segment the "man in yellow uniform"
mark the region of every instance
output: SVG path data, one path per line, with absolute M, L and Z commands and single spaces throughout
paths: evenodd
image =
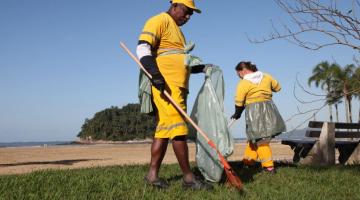
M 184 51 L 186 42 L 180 27 L 186 23 L 194 12 L 201 13 L 192 0 L 173 0 L 168 11 L 164 12 L 152 17 L 147 21 L 139 38 L 137 49 L 137 55 L 141 63 L 152 76 L 152 99 L 156 109 L 157 126 L 151 149 L 151 159 L 149 172 L 144 178 L 147 184 L 160 188 L 167 188 L 169 184 L 158 176 L 160 166 L 167 149 L 169 139 L 171 140 L 173 148 L 183 174 L 183 186 L 187 188 L 196 189 L 210 189 L 211 186 L 195 177 L 190 169 L 186 137 L 188 130 L 185 120 L 170 102 L 166 98 L 163 94 L 165 89 L 180 107 L 186 111 L 186 99 L 188 92 L 188 83 L 190 73 L 198 73 L 203 71 L 205 67 L 203 64 L 190 69 L 185 63 L 185 53 L 169 53 L 175 51 L 179 52 Z
M 272 153 L 269 144 L 271 138 L 285 131 L 285 125 L 283 120 L 275 105 L 272 101 L 272 92 L 278 92 L 281 88 L 280 84 L 268 74 L 258 71 L 256 66 L 250 62 L 240 62 L 235 68 L 238 75 L 242 80 L 238 83 L 235 100 L 235 113 L 231 118 L 236 120 L 240 118 L 242 113 L 246 108 L 246 131 L 248 142 L 243 161 L 245 165 L 252 165 L 256 161 L 260 161 L 264 171 L 272 173 L 275 173 L 274 163 L 272 159 Z

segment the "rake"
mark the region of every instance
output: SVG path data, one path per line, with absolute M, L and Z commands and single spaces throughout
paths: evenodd
M 164 94 L 174 107 L 185 117 L 207 142 L 217 153 L 219 157 L 219 159 L 224 168 L 227 178 L 227 182 L 232 186 L 233 186 L 239 190 L 243 189 L 242 188 L 242 183 L 240 179 L 224 157 L 220 152 L 213 141 L 208 138 L 208 137 L 202 129 L 196 125 L 196 124 L 189 116 L 172 98 L 166 90 L 165 89 Z M 151 74 L 149 74 L 140 62 L 131 52 L 126 46 L 124 43 L 120 42 L 120 45 L 129 55 L 139 66 L 150 80 L 152 79 L 152 78 Z

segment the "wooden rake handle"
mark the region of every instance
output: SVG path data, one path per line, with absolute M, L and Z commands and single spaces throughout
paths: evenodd
M 228 178 L 227 181 L 233 186 L 240 190 L 242 189 L 242 183 L 240 179 L 236 174 L 231 168 L 231 167 L 224 157 L 220 152 L 216 146 L 213 141 L 210 140 L 203 130 L 198 127 L 195 123 L 188 115 L 172 98 L 166 90 L 165 89 L 164 94 L 175 108 L 189 121 L 192 125 L 202 136 L 207 142 L 209 145 L 211 147 L 216 151 L 223 166 L 225 170 L 225 172 Z M 121 42 L 120 45 L 133 59 L 150 79 L 152 78 L 151 74 L 149 74 L 140 62 L 130 51 L 125 45 L 125 44 Z

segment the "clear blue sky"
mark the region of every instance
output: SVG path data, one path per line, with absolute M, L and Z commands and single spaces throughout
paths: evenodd
M 169 1 L 119 0 L 96 1 L 92 0 L 34 0 L 30 1 L 20 0 L 1 0 L 0 6 L 0 142 L 31 141 L 74 140 L 86 118 L 92 118 L 95 113 L 111 106 L 121 106 L 138 101 L 137 96 L 138 69 L 136 65 L 119 47 L 119 42 L 123 40 L 134 53 L 139 34 L 146 19 L 168 9 Z M 234 67 L 240 60 L 250 60 L 257 64 L 260 70 L 271 74 L 281 82 L 283 90 L 273 98 L 285 120 L 297 112 L 297 104 L 303 111 L 320 105 L 300 105 L 293 96 L 293 87 L 298 71 L 300 81 L 306 85 L 306 81 L 314 65 L 324 60 L 335 61 L 342 65 L 353 63 L 354 51 L 341 47 L 329 48 L 319 51 L 306 50 L 283 41 L 274 41 L 263 44 L 251 44 L 247 39 L 245 33 L 254 38 L 260 38 L 269 34 L 271 30 L 270 20 L 279 21 L 288 19 L 273 1 L 253 0 L 245 0 L 209 1 L 199 0 L 196 5 L 204 12 L 200 15 L 194 14 L 189 22 L 182 28 L 186 38 L 196 43 L 195 54 L 203 58 L 204 63 L 212 63 L 218 65 L 223 69 L 226 85 L 225 114 L 230 117 L 233 111 L 233 97 L 238 78 L 235 74 Z M 190 109 L 203 79 L 203 75 L 193 75 L 190 84 L 190 96 L 188 102 Z M 245 137 L 243 122 L 239 122 L 232 130 L 235 137 Z M 287 122 L 288 130 L 300 123 L 306 117 L 301 117 Z M 318 120 L 327 120 L 325 108 L 317 117 Z M 358 102 L 354 101 L 354 116 L 358 112 Z M 299 94 L 303 99 L 311 99 L 303 93 Z M 308 36 L 312 39 L 318 40 L 317 36 Z M 344 117 L 341 111 L 342 121 Z

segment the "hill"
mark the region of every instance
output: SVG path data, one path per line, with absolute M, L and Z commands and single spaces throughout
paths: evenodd
M 121 141 L 137 139 L 144 139 L 148 137 L 152 137 L 155 130 L 155 117 L 152 117 L 146 114 L 140 113 L 140 104 L 129 104 L 121 108 L 113 106 L 104 110 L 97 112 L 92 119 L 85 119 L 85 121 L 78 136 L 79 138 L 84 140 L 88 139 L 97 140 L 102 140 Z

